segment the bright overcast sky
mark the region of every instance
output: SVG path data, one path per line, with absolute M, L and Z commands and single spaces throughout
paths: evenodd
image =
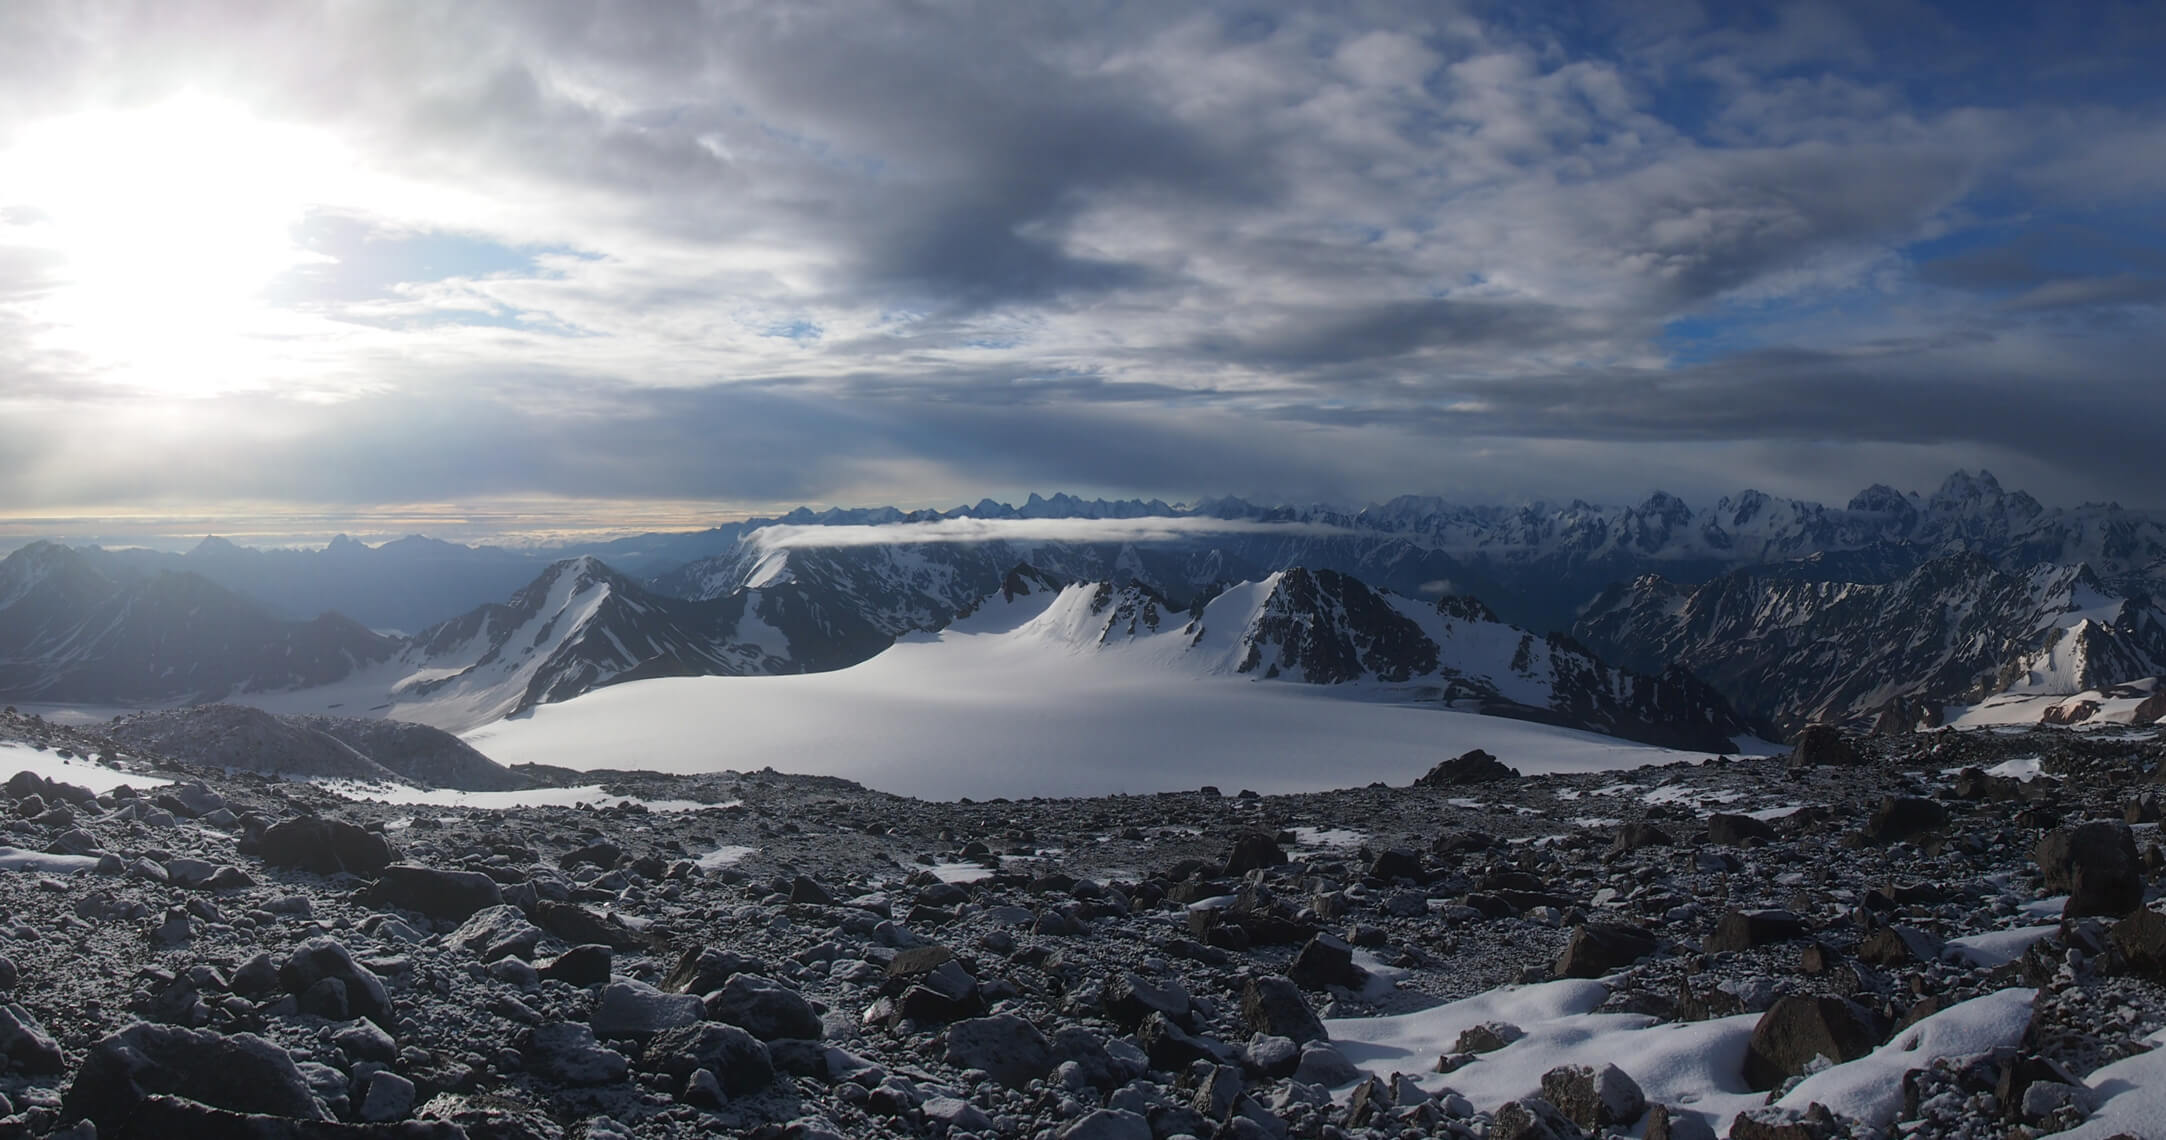
M 953 503 L 1030 491 L 1362 501 L 1413 491 L 1477 502 L 1563 496 L 1626 502 L 1660 485 L 1700 502 L 1742 486 L 1839 500 L 1870 481 L 1930 489 L 1951 468 L 1986 466 L 2046 500 L 2166 505 L 2166 69 L 2166 8 L 2156 3 L 1548 4 L 661 3 L 11 3 L 0 24 L 0 516 L 376 510 L 388 504 L 538 503 L 655 517 L 654 504 Z

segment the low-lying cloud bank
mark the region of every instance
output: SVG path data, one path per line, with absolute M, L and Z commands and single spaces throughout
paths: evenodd
M 1322 538 L 1352 535 L 1354 530 L 1325 524 L 1201 518 L 1154 517 L 1121 519 L 949 519 L 930 522 L 824 526 L 771 525 L 750 533 L 746 540 L 764 550 L 835 548 L 933 543 L 950 544 L 996 542 L 1134 543 L 1175 542 L 1199 537 L 1237 534 L 1305 538 Z

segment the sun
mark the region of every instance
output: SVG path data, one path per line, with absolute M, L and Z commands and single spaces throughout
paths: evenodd
M 44 347 L 91 362 L 104 380 L 169 395 L 202 395 L 261 383 L 267 336 L 275 336 L 279 316 L 261 302 L 262 288 L 280 273 L 313 257 L 293 242 L 292 228 L 338 177 L 344 158 L 327 139 L 308 130 L 263 122 L 238 104 L 194 93 L 140 109 L 87 112 L 44 121 L 23 131 L 0 159 L 0 214 L 14 219 L 11 240 L 48 250 L 54 274 L 30 307 Z

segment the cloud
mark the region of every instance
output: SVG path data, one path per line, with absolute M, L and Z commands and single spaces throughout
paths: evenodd
M 1225 535 L 1258 535 L 1294 538 L 1325 538 L 1354 534 L 1350 529 L 1321 524 L 1186 517 L 1153 517 L 1122 519 L 992 519 L 956 518 L 925 522 L 866 525 L 803 526 L 778 524 L 757 528 L 746 540 L 765 551 L 905 544 L 966 544 L 992 542 L 1029 543 L 1162 543 Z
M 234 367 L 227 391 L 170 405 L 128 393 L 137 378 L 56 334 L 38 301 L 62 266 L 0 186 L 0 443 L 14 461 L 0 488 L 12 506 L 226 497 L 324 502 L 527 495 L 685 499 L 936 502 L 1039 487 L 1182 497 L 1219 492 L 1355 500 L 1414 489 L 1597 495 L 1659 476 L 1722 486 L 1721 466 L 1797 461 L 1784 490 L 1820 490 L 1828 450 L 1894 466 L 1985 459 L 2083 495 L 2166 503 L 2166 478 L 2138 465 L 2131 424 L 2166 413 L 2144 382 L 2157 345 L 2160 87 L 2146 62 L 2166 23 L 2129 7 L 2095 24 L 2045 10 L 2000 26 L 1917 4 L 1563 5 L 1105 6 L 507 2 L 443 6 L 59 1 L 22 5 L 0 47 L 0 151 L 34 123 L 95 106 L 124 112 L 193 89 L 338 144 L 353 174 L 318 191 L 298 231 L 323 258 L 268 285 L 255 319 L 177 342 Z M 99 448 L 97 462 L 69 462 L 52 440 Z

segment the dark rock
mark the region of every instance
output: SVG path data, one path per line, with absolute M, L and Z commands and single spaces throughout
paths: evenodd
M 1796 914 L 1782 910 L 1758 910 L 1752 911 L 1730 910 L 1723 915 L 1712 933 L 1703 941 L 1703 949 L 1709 953 L 1741 951 L 1803 937 L 1807 931 L 1804 922 Z
M 537 902 L 530 910 L 534 921 L 547 932 L 574 944 L 590 943 L 607 945 L 617 950 L 640 950 L 646 948 L 645 940 L 636 932 L 629 929 L 613 918 L 604 918 L 574 903 L 544 899 Z
M 705 1014 L 711 1019 L 739 1026 L 760 1040 L 770 1042 L 783 1038 L 817 1039 L 823 1036 L 824 1030 L 819 1016 L 809 1001 L 796 991 L 756 975 L 741 973 L 731 977 L 721 990 L 708 994 L 704 1001 Z
M 568 870 L 583 865 L 590 865 L 606 870 L 614 869 L 623 857 L 623 850 L 615 844 L 605 841 L 597 841 L 558 857 L 558 867 Z
M 603 987 L 589 1021 L 596 1035 L 602 1038 L 644 1041 L 665 1030 L 692 1024 L 701 1020 L 704 1013 L 702 999 L 693 995 L 667 993 L 637 981 L 617 981 Z
M 1707 824 L 1709 843 L 1726 846 L 1744 846 L 1752 840 L 1773 841 L 1778 834 L 1772 826 L 1749 815 L 1722 813 L 1716 813 L 1709 817 Z
M 1657 939 L 1652 933 L 1638 927 L 1614 923 L 1589 923 L 1576 927 L 1554 965 L 1554 975 L 1563 978 L 1599 978 L 1653 953 L 1657 947 Z
M 715 1074 L 724 1090 L 735 1097 L 762 1091 L 774 1082 L 775 1068 L 769 1047 L 739 1027 L 713 1022 L 704 1022 L 663 1031 L 647 1043 L 641 1064 L 645 1070 L 665 1073 L 679 1080 L 689 1078 L 694 1070 L 704 1069 Z
M 2141 863 L 2129 826 L 2117 821 L 2093 821 L 2070 827 L 2056 828 L 2041 839 L 2032 853 L 2048 890 L 2068 892 L 2070 898 L 2064 910 L 2064 917 L 2125 914 L 2142 904 L 2144 887 Z
M 1610 850 L 1613 855 L 1630 853 L 1647 847 L 1670 846 L 1674 844 L 1674 840 L 1667 832 L 1656 826 L 1645 822 L 1636 822 L 1621 826 L 1615 834 Z
M 586 1023 L 559 1021 L 539 1025 L 521 1035 L 521 1051 L 530 1070 L 552 1080 L 575 1085 L 604 1085 L 623 1081 L 629 1074 L 629 1062 L 623 1054 L 601 1045 L 593 1028 Z
M 1288 1038 L 1298 1043 L 1328 1040 L 1327 1032 L 1294 983 L 1289 978 L 1274 976 L 1251 976 L 1243 986 L 1241 1007 L 1243 1024 L 1249 1031 Z
M 1885 797 L 1870 817 L 1862 832 L 1862 839 L 1871 844 L 1886 844 L 1910 840 L 1938 831 L 1947 824 L 1946 810 L 1935 801 L 1921 797 Z
M 1521 776 L 1518 771 L 1505 765 L 1494 756 L 1481 749 L 1475 749 L 1441 762 L 1415 781 L 1416 786 L 1435 787 L 1455 787 L 1506 780 L 1516 780 Z
M 396 852 L 382 836 L 342 821 L 328 820 L 310 816 L 284 821 L 268 828 L 257 842 L 257 853 L 268 865 L 295 868 L 326 875 L 344 872 L 366 877 L 377 877 L 396 857 Z
M 1368 878 L 1386 883 L 1402 880 L 1419 883 L 1427 881 L 1428 875 L 1418 855 L 1404 848 L 1389 848 L 1379 853 L 1371 863 L 1367 873 Z
M 508 905 L 500 905 L 479 910 L 447 938 L 448 945 L 476 954 L 483 962 L 492 962 L 508 956 L 530 961 L 543 935 L 543 931 L 528 920 L 518 908 Z
M 537 964 L 537 973 L 542 977 L 581 987 L 597 985 L 609 980 L 613 963 L 613 949 L 607 945 L 586 944 L 573 947 L 553 959 Z
M 833 906 L 839 901 L 827 887 L 808 877 L 800 875 L 793 880 L 788 895 L 789 902 L 794 905 L 804 905 Z
M 1581 1129 L 1630 1126 L 1646 1112 L 1647 1101 L 1640 1087 L 1633 1079 L 1614 1064 L 1604 1064 L 1598 1068 L 1586 1065 L 1567 1065 L 1548 1070 L 1541 1079 L 1542 1096 Z
M 1135 1033 L 1152 1069 L 1179 1073 L 1198 1060 L 1218 1061 L 1217 1053 L 1209 1039 L 1196 1036 L 1163 1014 L 1155 1012 L 1146 1017 Z
M 1504 1103 L 1495 1110 L 1491 1126 L 1487 1134 L 1490 1140 L 1580 1140 L 1585 1134 L 1543 1097 L 1533 1096 Z
M 2121 955 L 2130 971 L 2140 976 L 2166 981 L 2166 917 L 2149 908 L 2139 908 L 2131 911 L 2116 924 L 2109 935 L 2110 943 Z
M 1124 971 L 1108 981 L 1103 990 L 1102 1002 L 1107 1013 L 1114 1021 L 1129 1029 L 1137 1028 L 1153 1013 L 1158 1013 L 1183 1026 L 1192 1025 L 1190 996 L 1177 980 L 1158 985 L 1131 972 Z
M 57 1074 L 66 1071 L 66 1060 L 60 1048 L 30 1013 L 18 1005 L 0 1004 L 0 1058 L 4 1058 L 6 1071 L 36 1076 Z
M 313 938 L 295 951 L 278 970 L 279 984 L 290 994 L 305 995 L 326 982 L 336 982 L 350 1016 L 367 1018 L 389 1028 L 392 1009 L 387 990 L 379 977 L 356 960 L 345 946 L 330 938 Z
M 701 995 L 719 989 L 734 975 L 741 972 L 764 974 L 768 968 L 765 962 L 730 951 L 702 946 L 688 949 L 681 954 L 660 987 L 667 992 Z
M 1463 1054 L 1481 1054 L 1500 1050 L 1525 1036 L 1525 1031 L 1514 1025 L 1503 1022 L 1487 1022 L 1462 1030 L 1456 1041 L 1453 1052 Z
M 1231 876 L 1239 876 L 1251 871 L 1285 864 L 1289 860 L 1272 835 L 1260 832 L 1247 832 L 1236 840 L 1225 862 L 1224 874 Z
M 464 921 L 483 909 L 504 904 L 501 889 L 494 880 L 478 872 L 445 870 L 413 864 L 393 864 L 383 868 L 377 881 L 367 894 L 371 905 L 403 908 L 431 917 Z
M 1815 724 L 1806 726 L 1799 734 L 1790 758 L 1791 767 L 1850 766 L 1861 762 L 1858 752 L 1849 739 L 1835 726 Z
M 61 1099 L 61 1119 L 66 1122 L 88 1119 L 96 1123 L 100 1135 L 127 1135 L 146 1099 L 163 1094 L 230 1111 L 316 1121 L 330 1119 L 286 1050 L 251 1034 L 228 1035 L 138 1022 L 95 1043 Z
M 1825 1056 L 1838 1064 L 1864 1055 L 1878 1045 L 1878 1036 L 1866 1012 L 1845 999 L 1827 996 L 1788 996 L 1779 999 L 1761 1016 L 1748 1043 L 1743 1070 L 1749 1088 L 1759 1092 L 1775 1088 L 1788 1078 L 1802 1073 L 1806 1064 L 1815 1056 Z
M 1011 1088 L 1021 1088 L 1032 1080 L 1045 1076 L 1053 1067 L 1054 1059 L 1050 1043 L 1033 1025 L 1012 1013 L 957 1022 L 947 1030 L 945 1055 L 948 1062 L 959 1067 L 984 1070 L 996 1081 Z
M 1367 981 L 1367 973 L 1353 964 L 1351 945 L 1329 934 L 1318 934 L 1309 940 L 1298 953 L 1288 969 L 1288 975 L 1297 985 L 1311 989 L 1324 989 L 1332 985 L 1353 989 L 1361 987 Z

